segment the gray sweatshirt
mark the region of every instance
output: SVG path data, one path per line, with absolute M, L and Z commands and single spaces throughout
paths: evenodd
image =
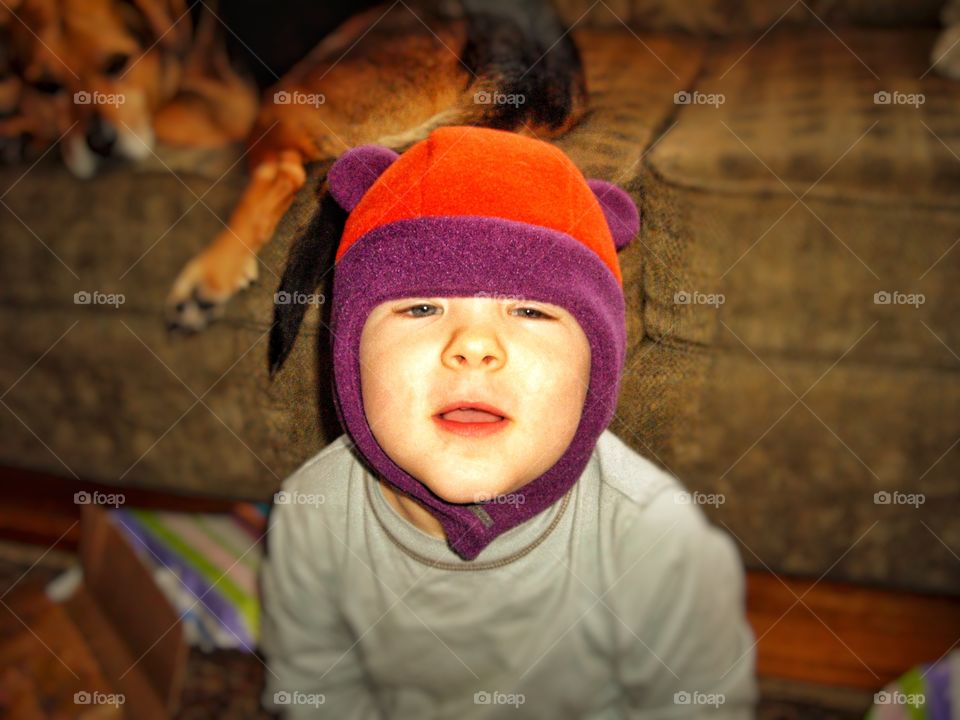
M 445 542 L 414 527 L 386 500 L 374 475 L 360 462 L 344 434 L 286 478 L 270 518 L 267 557 L 261 569 L 262 615 L 261 648 L 268 664 L 262 703 L 286 718 L 388 718 L 392 720 L 519 718 L 592 720 L 682 718 L 750 719 L 757 699 L 754 636 L 745 616 L 743 564 L 731 538 L 709 523 L 700 507 L 673 476 L 635 452 L 608 429 L 601 435 L 586 469 L 568 494 L 541 513 L 497 537 L 472 561 L 461 560 Z

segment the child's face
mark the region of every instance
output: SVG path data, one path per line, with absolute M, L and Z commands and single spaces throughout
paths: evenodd
M 563 308 L 548 303 L 489 297 L 419 297 L 387 301 L 375 307 L 364 324 L 360 345 L 361 381 L 365 414 L 375 438 L 392 460 L 447 502 L 474 504 L 520 488 L 549 469 L 564 454 L 578 427 L 590 375 L 590 347 L 586 336 L 575 318 Z M 454 431 L 465 426 L 438 421 L 440 411 L 459 401 L 481 402 L 501 410 L 506 417 L 494 432 L 470 436 Z

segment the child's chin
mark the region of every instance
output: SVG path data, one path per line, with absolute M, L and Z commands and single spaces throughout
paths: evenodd
M 471 504 L 487 502 L 506 491 L 490 487 L 488 483 L 479 483 L 475 484 L 465 483 L 452 483 L 446 478 L 441 481 L 424 483 L 429 487 L 432 492 L 447 502 L 461 504 Z

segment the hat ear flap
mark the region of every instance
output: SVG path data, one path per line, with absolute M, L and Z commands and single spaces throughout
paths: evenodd
M 616 247 L 618 251 L 624 248 L 636 237 L 640 227 L 640 215 L 637 207 L 629 194 L 621 188 L 609 182 L 599 179 L 588 179 L 587 183 L 597 199 L 603 212 Z
M 342 154 L 329 169 L 327 176 L 329 191 L 340 206 L 348 212 L 352 211 L 369 188 L 377 179 L 399 156 L 394 150 L 374 143 L 355 147 Z

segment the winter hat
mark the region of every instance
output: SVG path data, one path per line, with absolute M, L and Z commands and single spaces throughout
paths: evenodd
M 335 407 L 340 422 L 363 457 L 392 486 L 422 502 L 441 523 L 451 549 L 465 560 L 473 560 L 495 537 L 547 509 L 573 486 L 587 465 L 596 442 L 614 414 L 626 351 L 625 305 L 617 253 L 635 237 L 639 228 L 639 212 L 627 192 L 608 182 L 585 178 L 575 164 L 555 145 L 505 131 L 475 127 L 441 127 L 400 155 L 380 145 L 361 145 L 346 152 L 329 168 L 328 185 L 333 198 L 349 213 L 335 259 L 331 320 Z M 361 394 L 359 352 L 361 331 L 371 310 L 384 301 L 406 297 L 471 297 L 482 293 L 512 295 L 562 306 L 575 317 L 588 339 L 591 353 L 590 381 L 579 425 L 569 447 L 551 468 L 516 491 L 523 502 L 448 503 L 396 464 L 378 444 L 366 420 Z

